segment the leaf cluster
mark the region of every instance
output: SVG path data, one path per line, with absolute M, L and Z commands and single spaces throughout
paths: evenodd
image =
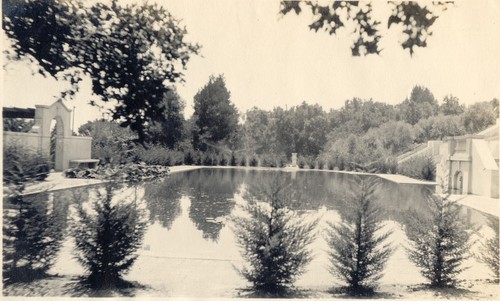
M 350 1 L 333 1 L 327 4 L 319 3 L 315 1 L 281 1 L 281 5 L 280 14 L 285 15 L 293 11 L 298 15 L 305 10 L 310 10 L 315 18 L 313 22 L 308 27 L 316 32 L 323 29 L 331 35 L 335 35 L 339 29 L 346 27 L 346 24 L 351 23 L 354 28 L 353 33 L 355 37 L 351 50 L 353 56 L 373 54 L 380 54 L 379 43 L 382 37 L 379 26 L 382 22 L 373 18 L 372 2 Z M 430 4 L 424 4 L 412 1 L 394 2 L 390 1 L 392 13 L 387 22 L 389 28 L 394 24 L 398 24 L 402 25 L 402 32 L 406 38 L 401 44 L 404 49 L 408 49 L 412 55 L 415 47 L 427 47 L 427 38 L 432 34 L 431 27 L 438 18 L 438 16 L 435 10 L 446 10 L 450 2 L 433 2 Z

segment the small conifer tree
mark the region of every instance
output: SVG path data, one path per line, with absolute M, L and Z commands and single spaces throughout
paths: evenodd
M 389 257 L 395 249 L 386 241 L 392 232 L 379 233 L 382 227 L 380 208 L 375 204 L 374 189 L 376 182 L 364 180 L 360 182 L 360 191 L 353 196 L 349 201 L 351 207 L 342 219 L 340 224 L 329 223 L 328 238 L 328 242 L 330 249 L 330 255 L 331 265 L 330 272 L 341 280 L 346 285 L 344 288 L 347 293 L 351 295 L 369 295 L 373 293 L 378 281 L 382 276 L 382 272 Z
M 140 246 L 146 227 L 146 220 L 135 202 L 129 201 L 112 202 L 113 192 L 117 187 L 116 182 L 106 185 L 103 193 L 97 189 L 97 199 L 91 202 L 92 210 L 87 210 L 81 203 L 77 208 L 77 219 L 74 225 L 74 234 L 76 245 L 76 257 L 89 274 L 87 280 L 92 287 L 97 288 L 113 287 L 120 283 L 121 277 L 130 269 L 137 257 L 136 252 Z
M 274 296 L 284 296 L 288 294 L 296 278 L 305 271 L 305 267 L 312 259 L 311 252 L 308 247 L 315 237 L 313 232 L 317 224 L 317 220 L 307 222 L 303 217 L 299 217 L 296 213 L 287 208 L 289 197 L 286 182 L 275 177 L 270 183 L 265 184 L 265 189 L 254 194 L 255 197 L 247 197 L 247 203 L 244 208 L 245 216 L 233 216 L 235 234 L 242 251 L 242 255 L 247 264 L 240 272 L 247 280 L 251 282 L 256 293 Z
M 494 216 L 488 216 L 488 226 L 494 231 L 494 235 L 486 240 L 481 246 L 480 251 L 479 260 L 487 265 L 491 271 L 495 282 L 499 284 L 500 276 L 500 250 L 499 219 Z
M 466 223 L 460 217 L 459 207 L 454 202 L 433 194 L 430 198 L 430 203 L 431 213 L 429 217 L 425 217 L 413 212 L 409 215 L 410 221 L 407 226 L 407 235 L 410 241 L 410 246 L 407 250 L 409 255 L 409 259 L 421 270 L 421 274 L 430 281 L 430 286 L 435 288 L 450 287 L 456 286 L 457 282 L 456 276 L 467 268 L 461 267 L 465 259 L 469 258 L 469 251 L 470 245 L 469 241 L 470 235 L 465 227 Z

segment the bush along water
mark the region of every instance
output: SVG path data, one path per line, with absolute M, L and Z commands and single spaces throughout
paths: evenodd
M 107 183 L 104 188 L 96 190 L 97 199 L 89 200 L 87 207 L 78 202 L 76 216 L 73 222 L 73 232 L 76 246 L 75 255 L 87 272 L 86 281 L 91 288 L 97 289 L 118 287 L 125 283 L 122 279 L 123 275 L 128 272 L 137 258 L 136 252 L 140 247 L 147 225 L 144 212 L 138 208 L 136 199 L 121 200 L 113 200 L 120 187 L 117 183 Z
M 348 200 L 351 207 L 343 217 L 341 223 L 329 223 L 328 235 L 327 239 L 331 264 L 330 272 L 345 284 L 340 290 L 350 295 L 365 296 L 373 294 L 378 281 L 381 277 L 386 263 L 393 250 L 390 244 L 385 241 L 391 235 L 391 231 L 379 234 L 383 226 L 379 207 L 375 204 L 374 193 L 376 181 L 360 181 L 360 191 Z
M 295 212 L 287 208 L 287 204 L 290 200 L 287 190 L 288 184 L 277 178 L 273 178 L 269 183 L 263 184 L 264 189 L 252 188 L 245 198 L 249 201 L 244 207 L 242 215 L 234 215 L 232 219 L 234 226 L 234 231 L 238 244 L 241 248 L 242 255 L 245 261 L 245 266 L 239 272 L 253 285 L 252 289 L 257 296 L 271 296 L 276 297 L 289 296 L 296 278 L 303 273 L 306 266 L 311 260 L 311 252 L 308 247 L 314 238 L 314 230 L 318 221 L 307 222 L 303 217 L 299 217 Z
M 480 261 L 487 265 L 491 272 L 494 282 L 498 284 L 500 279 L 500 234 L 499 221 L 498 217 L 492 216 L 488 216 L 488 224 L 489 228 L 493 231 L 493 235 L 481 243 L 479 256 L 477 256 Z
M 129 164 L 117 165 L 100 165 L 95 169 L 81 169 L 75 168 L 64 171 L 64 176 L 70 178 L 84 178 L 119 181 L 128 181 L 135 182 L 144 180 L 159 179 L 168 176 L 169 172 L 169 168 L 161 165 L 147 165 L 144 163 L 127 163 Z
M 407 235 L 411 243 L 407 250 L 410 260 L 420 269 L 421 273 L 429 282 L 430 286 L 436 288 L 451 287 L 455 287 L 458 282 L 456 276 L 467 268 L 461 264 L 470 256 L 469 251 L 471 245 L 469 242 L 470 234 L 465 227 L 466 223 L 460 216 L 459 206 L 454 202 L 448 199 L 437 196 L 431 196 L 429 204 L 431 209 L 430 216 L 423 216 L 413 212 L 408 213 L 410 222 L 406 228 Z
M 49 157 L 38 151 L 33 150 L 20 145 L 14 145 L 16 144 L 3 147 L 3 183 L 9 185 L 24 185 L 25 183 L 45 180 L 50 171 L 51 163 Z

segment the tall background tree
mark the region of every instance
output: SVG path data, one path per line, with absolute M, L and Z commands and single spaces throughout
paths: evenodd
M 416 124 L 420 119 L 428 118 L 432 116 L 437 115 L 439 107 L 438 103 L 431 91 L 428 88 L 421 86 L 416 85 L 412 90 L 409 98 L 405 99 L 399 106 L 402 117 L 406 122 L 412 125 Z
M 161 105 L 163 108 L 163 118 L 153 123 L 149 130 L 148 142 L 157 143 L 170 148 L 176 148 L 184 137 L 185 123 L 183 112 L 185 105 L 184 101 L 180 97 L 175 89 L 173 89 L 166 92 L 162 101 Z
M 165 107 L 161 104 L 171 85 L 182 80 L 182 73 L 191 55 L 198 53 L 199 46 L 184 41 L 186 31 L 172 15 L 158 4 L 135 4 L 123 6 L 114 0 L 94 4 L 90 4 L 77 0 L 49 0 L 45 1 L 31 0 L 25 1 L 5 0 L 3 4 L 3 28 L 9 38 L 13 40 L 14 47 L 9 57 L 13 59 L 28 57 L 39 65 L 42 74 L 71 82 L 71 89 L 62 93 L 61 98 L 69 98 L 74 95 L 83 76 L 89 76 L 92 82 L 92 91 L 100 100 L 91 102 L 92 105 L 101 106 L 105 103 L 111 103 L 115 106 L 110 110 L 112 118 L 120 121 L 122 126 L 128 126 L 138 134 L 138 140 L 142 142 L 146 139 L 146 128 L 150 122 L 163 120 Z
M 233 137 L 238 128 L 238 113 L 236 108 L 230 99 L 230 93 L 226 86 L 224 76 L 220 75 L 216 77 L 211 75 L 208 82 L 194 97 L 194 109 L 193 118 L 195 126 L 193 133 L 193 140 L 195 148 L 203 150 L 207 150 L 208 147 L 217 145 L 217 144 L 227 142 Z

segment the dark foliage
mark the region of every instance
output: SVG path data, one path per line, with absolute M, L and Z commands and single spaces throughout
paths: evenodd
M 254 155 L 255 156 L 251 156 L 249 162 L 248 161 L 248 166 L 255 167 L 259 166 L 258 165 L 258 158 Z
M 383 234 L 379 233 L 383 226 L 381 220 L 381 212 L 374 197 L 375 182 L 360 181 L 359 186 L 359 192 L 347 200 L 351 206 L 339 224 L 329 223 L 330 227 L 328 233 L 328 242 L 330 249 L 331 273 L 342 281 L 346 285 L 345 289 L 348 294 L 353 295 L 369 295 L 373 294 L 378 281 L 381 277 L 386 263 L 394 249 L 386 241 L 392 232 L 387 232 Z
M 208 83 L 194 96 L 194 110 L 193 117 L 196 126 L 193 133 L 194 147 L 204 151 L 220 142 L 227 142 L 232 136 L 237 129 L 238 121 L 238 112 L 234 105 L 230 99 L 230 93 L 226 86 L 224 76 L 220 75 L 217 77 L 211 76 Z
M 113 193 L 118 187 L 114 184 L 106 184 L 104 192 L 97 190 L 97 199 L 91 201 L 91 210 L 87 210 L 80 202 L 77 206 L 77 216 L 73 225 L 73 233 L 75 238 L 76 248 L 75 253 L 76 257 L 88 273 L 87 280 L 94 288 L 104 288 L 116 286 L 120 281 L 122 276 L 130 269 L 137 257 L 136 252 L 140 246 L 147 225 L 142 212 L 136 206 L 136 201 L 125 200 L 113 201 Z
M 11 184 L 19 186 L 22 186 L 29 182 L 45 180 L 50 171 L 50 159 L 39 151 L 33 150 L 21 145 L 14 144 L 10 145 L 4 145 L 3 150 L 3 184 Z
M 499 234 L 500 230 L 499 225 L 499 221 L 498 217 L 492 216 L 488 216 L 488 225 L 495 234 L 491 237 L 486 239 L 482 244 L 480 249 L 479 260 L 487 265 L 490 270 L 491 270 L 493 278 L 496 283 L 499 283 L 500 279 L 500 236 Z
M 69 169 L 63 172 L 65 177 L 72 178 L 81 178 L 98 179 L 118 181 L 140 182 L 145 180 L 158 179 L 168 176 L 169 170 L 167 167 L 154 165 L 150 165 L 130 163 L 130 164 L 117 165 L 115 166 L 107 165 L 99 166 L 95 169 Z
M 436 181 L 436 164 L 431 156 L 423 155 L 425 156 L 420 156 L 411 158 L 401 163 L 397 167 L 397 171 L 401 174 L 410 177 L 423 180 L 432 181 Z
M 243 256 L 247 265 L 240 272 L 245 278 L 253 284 L 253 289 L 258 292 L 263 292 L 275 297 L 284 296 L 289 291 L 297 277 L 303 273 L 306 265 L 311 261 L 311 251 L 307 248 L 314 238 L 313 232 L 318 221 L 306 222 L 304 218 L 287 208 L 290 198 L 287 188 L 289 184 L 275 177 L 266 183 L 262 182 L 263 186 L 251 188 L 246 198 L 248 202 L 244 208 L 245 216 L 233 216 L 235 234 Z
M 458 205 L 447 198 L 443 198 L 435 195 L 430 197 L 430 207 L 432 211 L 430 217 L 424 217 L 415 212 L 410 212 L 408 217 L 410 221 L 407 225 L 407 235 L 412 245 L 407 249 L 410 260 L 420 268 L 422 275 L 429 280 L 431 287 L 441 288 L 444 287 L 454 287 L 457 283 L 457 275 L 467 268 L 461 267 L 465 259 L 469 257 L 469 253 L 470 246 L 469 239 L 470 235 L 465 227 L 466 223 L 460 216 L 460 209 Z
M 281 1 L 281 8 L 280 13 L 285 15 L 293 11 L 298 15 L 304 10 L 310 10 L 315 18 L 313 23 L 309 25 L 310 29 L 316 32 L 322 29 L 331 35 L 335 35 L 339 29 L 345 27 L 347 23 L 351 23 L 354 27 L 354 41 L 351 48 L 353 56 L 357 56 L 371 54 L 378 54 L 383 50 L 379 48 L 379 42 L 382 37 L 379 31 L 379 26 L 383 23 L 373 18 L 371 1 L 364 2 L 356 1 L 334 1 L 328 4 L 324 4 L 311 1 Z M 403 28 L 403 33 L 406 39 L 400 45 L 405 49 L 409 49 L 411 55 L 414 51 L 414 47 L 427 47 L 427 39 L 432 33 L 430 29 L 438 17 L 435 12 L 429 10 L 428 6 L 445 9 L 447 8 L 447 1 L 443 2 L 421 3 L 409 1 L 410 2 L 390 2 L 392 13 L 387 22 L 387 26 L 391 27 L 392 24 L 400 24 Z
M 66 206 L 50 200 L 46 194 L 39 194 L 35 196 L 23 196 L 20 193 L 4 200 L 3 229 L 3 280 L 5 284 L 16 282 L 32 281 L 37 278 L 46 277 L 46 273 L 54 263 L 60 248 L 66 226 Z
M 162 104 L 165 94 L 171 90 L 171 84 L 182 80 L 182 73 L 191 55 L 198 53 L 199 46 L 184 42 L 186 31 L 162 6 L 147 3 L 122 6 L 116 1 L 112 1 L 110 5 L 99 3 L 89 5 L 79 0 L 18 1 L 8 0 L 3 2 L 3 28 L 7 36 L 14 41 L 14 51 L 9 57 L 14 60 L 27 56 L 38 63 L 42 74 L 48 74 L 60 80 L 68 81 L 71 85 L 70 89 L 62 93 L 61 98 L 73 97 L 84 74 L 90 76 L 92 83 L 92 91 L 104 103 L 116 101 L 116 106 L 111 110 L 112 118 L 137 133 L 139 141 L 144 141 L 147 135 L 146 128 L 149 122 L 163 120 L 165 108 Z M 94 106 L 100 102 L 91 101 Z
M 160 144 L 168 148 L 172 149 L 179 145 L 183 137 L 185 119 L 184 121 L 183 111 L 185 104 L 174 88 L 166 92 L 160 105 L 163 110 L 163 117 L 151 125 L 148 130 L 148 136 L 147 140 L 151 143 Z

